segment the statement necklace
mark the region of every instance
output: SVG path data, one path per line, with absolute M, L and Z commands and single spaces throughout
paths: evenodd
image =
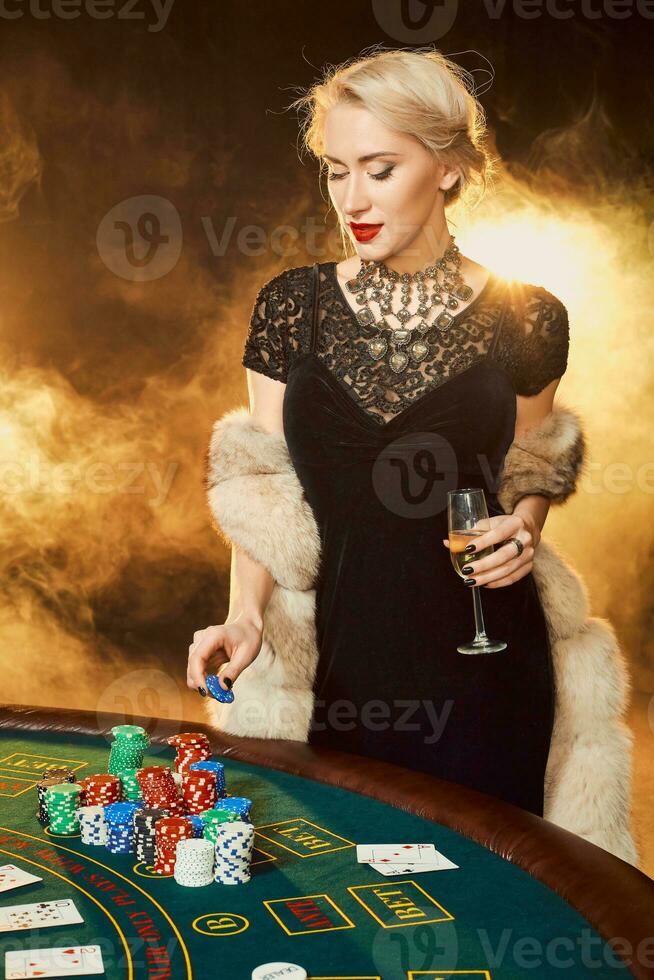
M 362 327 L 377 326 L 378 334 L 367 341 L 367 348 L 372 359 L 377 362 L 391 349 L 388 364 L 396 374 L 403 373 L 411 358 L 420 363 L 430 351 L 425 335 L 434 325 L 443 333 L 455 319 L 447 310 L 455 310 L 461 301 L 468 301 L 473 293 L 472 287 L 466 284 L 459 270 L 461 259 L 459 248 L 450 234 L 450 243 L 441 258 L 425 269 L 412 273 L 399 273 L 388 268 L 382 260 L 361 261 L 361 268 L 355 277 L 346 282 L 346 287 L 362 308 L 354 314 Z M 416 285 L 419 303 L 415 313 L 408 310 Z M 428 319 L 431 310 L 439 306 L 445 307 L 431 324 Z M 370 306 L 371 300 L 377 303 L 382 315 L 377 321 Z M 394 310 L 392 303 L 399 283 L 400 307 Z M 391 327 L 386 319 L 390 314 L 400 322 L 400 328 Z M 408 321 L 419 316 L 419 323 L 408 327 Z M 447 298 L 443 300 L 443 293 L 447 293 Z M 429 297 L 429 285 L 432 291 Z

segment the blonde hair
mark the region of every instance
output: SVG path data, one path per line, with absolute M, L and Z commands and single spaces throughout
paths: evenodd
M 397 49 L 378 51 L 326 69 L 324 76 L 289 107 L 306 113 L 300 131 L 303 144 L 326 167 L 323 158 L 325 118 L 330 108 L 339 103 L 355 104 L 366 108 L 387 127 L 413 136 L 432 152 L 438 163 L 460 167 L 461 177 L 452 187 L 444 191 L 445 206 L 459 202 L 468 203 L 473 189 L 479 189 L 479 201 L 485 192 L 489 181 L 494 176 L 495 160 L 486 149 L 486 124 L 484 110 L 474 93 L 474 81 L 468 72 L 436 50 L 429 47 L 425 49 Z

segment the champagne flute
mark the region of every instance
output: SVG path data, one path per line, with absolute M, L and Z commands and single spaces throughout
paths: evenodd
M 475 488 L 466 488 L 448 491 L 448 529 L 450 557 L 455 570 L 463 579 L 468 577 L 461 569 L 470 561 L 470 553 L 465 552 L 466 546 L 487 531 L 491 527 L 483 489 Z M 481 598 L 479 593 L 480 585 L 470 586 L 473 596 L 476 635 L 471 642 L 457 646 L 457 651 L 463 654 L 478 654 L 499 652 L 507 648 L 507 643 L 501 640 L 493 641 L 487 636 L 484 625 Z M 494 553 L 493 544 L 474 554 L 481 558 Z

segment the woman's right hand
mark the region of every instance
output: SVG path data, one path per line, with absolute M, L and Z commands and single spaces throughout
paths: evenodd
M 210 626 L 194 633 L 193 642 L 189 647 L 187 671 L 187 686 L 192 689 L 206 691 L 206 673 L 217 673 L 225 664 L 229 664 L 219 675 L 222 686 L 226 689 L 231 688 L 233 682 L 247 666 L 255 660 L 261 649 L 263 630 L 253 621 L 239 616 L 230 622 L 223 625 Z

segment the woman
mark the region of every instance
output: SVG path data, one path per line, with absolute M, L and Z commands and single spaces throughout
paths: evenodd
M 550 502 L 546 494 L 526 494 L 508 514 L 498 503 L 496 477 L 515 436 L 548 417 L 568 356 L 568 318 L 562 302 L 540 285 L 511 283 L 460 253 L 449 231 L 444 208 L 487 179 L 492 163 L 484 147 L 483 113 L 459 69 L 437 52 L 397 50 L 378 53 L 340 69 L 315 86 L 303 102 L 310 110 L 306 144 L 327 166 L 331 200 L 356 254 L 340 262 L 320 262 L 316 327 L 311 265 L 289 268 L 264 284 L 255 303 L 244 353 L 252 417 L 265 431 L 284 434 L 292 462 L 320 532 L 321 562 L 316 588 L 316 628 L 319 656 L 313 687 L 315 702 L 310 742 L 380 758 L 476 788 L 542 816 L 545 773 L 554 716 L 555 688 L 546 622 L 531 570 Z M 204 695 L 209 662 L 222 663 L 221 679 L 228 688 L 260 653 L 265 611 L 276 580 L 243 550 L 233 549 L 234 591 L 225 625 L 197 631 L 189 651 L 187 683 Z M 508 643 L 503 653 L 464 657 L 455 647 L 473 634 L 472 597 L 452 568 L 448 552 L 446 489 L 484 487 L 491 523 L 468 557 L 466 585 L 482 585 L 487 634 Z M 474 556 L 491 544 L 494 553 L 479 559 Z M 426 472 L 433 492 L 425 500 Z

